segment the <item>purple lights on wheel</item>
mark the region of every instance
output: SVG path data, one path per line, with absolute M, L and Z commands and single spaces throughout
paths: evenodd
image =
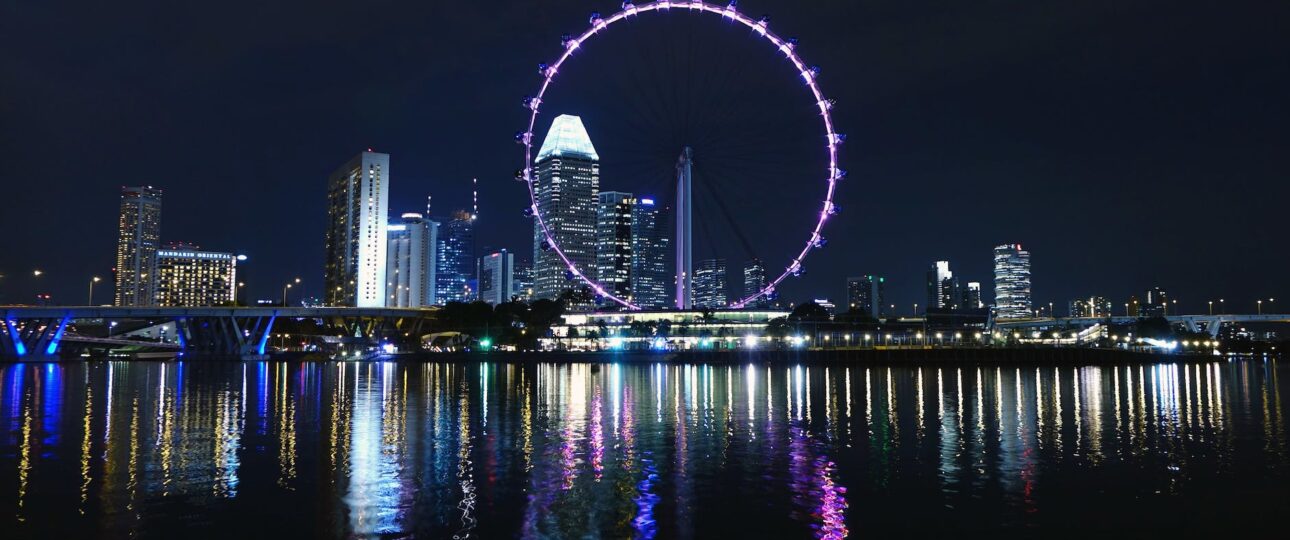
M 660 0 L 638 5 L 629 1 L 622 2 L 621 11 L 605 17 L 593 12 L 589 18 L 590 27 L 581 34 L 562 36 L 563 53 L 553 64 L 539 64 L 539 73 L 544 79 L 536 96 L 524 98 L 523 105 L 531 111 L 527 130 L 516 135 L 516 140 L 525 147 L 525 166 L 521 175 L 528 188 L 535 218 L 544 238 L 543 245 L 556 253 L 566 266 L 571 277 L 587 284 L 598 297 L 609 299 L 629 309 L 640 309 L 637 305 L 610 293 L 578 269 L 555 240 L 543 216 L 537 210 L 537 195 L 534 187 L 533 156 L 533 134 L 543 97 L 563 64 L 588 40 L 597 33 L 626 18 L 653 11 L 670 11 L 674 8 L 715 14 L 726 20 L 735 21 L 751 29 L 754 35 L 766 40 L 792 64 L 810 91 L 822 117 L 828 154 L 827 189 L 816 224 L 800 252 L 794 256 L 781 274 L 756 293 L 731 303 L 729 307 L 740 308 L 760 297 L 770 295 L 787 276 L 802 274 L 802 262 L 811 250 L 823 247 L 822 229 L 825 223 L 836 211 L 833 201 L 837 182 L 847 174 L 837 166 L 837 148 L 845 140 L 845 136 L 835 132 L 831 115 L 834 101 L 824 96 L 818 84 L 819 68 L 805 64 L 796 52 L 797 39 L 780 38 L 768 29 L 768 17 L 752 18 L 738 11 L 736 2 L 732 1 L 725 5 L 717 5 L 698 0 Z

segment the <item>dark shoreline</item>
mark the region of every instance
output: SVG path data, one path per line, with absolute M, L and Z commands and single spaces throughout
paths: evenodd
M 1148 364 L 1168 362 L 1209 360 L 1217 357 L 1200 354 L 1166 354 L 1106 349 L 985 348 L 965 349 L 952 349 L 769 350 L 759 351 L 691 351 L 669 352 L 643 351 L 559 352 L 523 353 L 518 352 L 422 353 L 400 355 L 376 360 L 440 362 L 504 362 L 527 363 L 559 362 L 576 363 L 695 363 L 718 364 L 891 364 L 912 363 L 958 365 L 1089 365 Z

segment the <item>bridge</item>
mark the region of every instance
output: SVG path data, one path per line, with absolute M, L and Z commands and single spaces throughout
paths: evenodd
M 132 345 L 176 350 L 188 354 L 249 357 L 263 356 L 276 321 L 280 319 L 314 319 L 359 342 L 374 342 L 382 338 L 406 335 L 419 337 L 434 318 L 435 309 L 322 307 L 57 307 L 0 306 L 4 324 L 0 332 L 0 360 L 55 360 L 65 342 L 76 342 L 106 347 Z M 149 325 L 174 325 L 174 341 L 142 341 L 68 333 L 79 321 L 136 321 Z
M 1163 317 L 1172 325 L 1185 326 L 1188 331 L 1197 333 L 1204 332 L 1209 334 L 1211 338 L 1216 338 L 1223 323 L 1290 323 L 1290 314 L 1224 314 L 1222 315 L 1174 315 Z M 1108 317 L 1085 317 L 1014 319 L 993 320 L 993 328 L 1007 330 L 1047 328 L 1084 328 L 1102 324 L 1126 325 L 1135 323 L 1142 319 L 1135 316 L 1112 316 Z

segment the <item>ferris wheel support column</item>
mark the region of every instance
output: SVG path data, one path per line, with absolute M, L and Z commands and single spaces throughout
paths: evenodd
M 687 145 L 679 156 L 677 164 L 676 225 L 676 308 L 686 310 L 693 308 L 693 271 L 692 248 L 692 167 L 693 151 Z

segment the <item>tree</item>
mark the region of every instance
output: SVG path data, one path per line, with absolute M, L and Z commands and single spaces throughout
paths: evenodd
M 801 304 L 795 308 L 788 317 L 791 322 L 828 322 L 831 318 L 827 310 L 814 301 Z

